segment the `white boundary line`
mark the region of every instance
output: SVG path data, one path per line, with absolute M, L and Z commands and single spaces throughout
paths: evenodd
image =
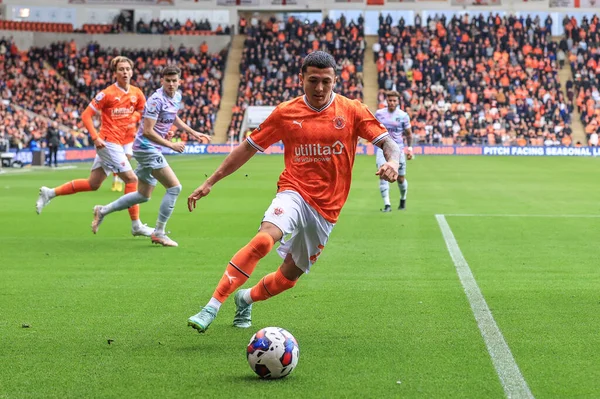
M 461 251 L 449 225 L 444 215 L 436 215 L 436 217 L 448 249 L 457 271 L 458 276 L 463 287 L 481 333 L 507 398 L 534 398 L 502 334 L 495 321 L 491 312 Z
M 586 214 L 524 214 L 445 214 L 441 216 L 460 217 L 517 217 L 540 218 L 600 218 L 600 215 Z

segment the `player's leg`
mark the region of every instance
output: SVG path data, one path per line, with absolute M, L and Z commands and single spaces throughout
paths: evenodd
M 104 218 L 111 213 L 127 209 L 129 210 L 131 221 L 132 219 L 132 234 L 136 235 L 134 231 L 142 229 L 150 229 L 146 226 L 143 226 L 139 218 L 139 204 L 149 201 L 154 186 L 143 182 L 136 183 L 137 179 L 132 171 L 128 171 L 133 175 L 133 179 L 129 173 L 124 174 L 124 178 L 130 182 L 126 184 L 126 193 L 114 201 L 106 205 L 98 205 L 94 207 L 94 218 L 92 224 L 92 232 L 96 234 Z M 132 188 L 136 191 L 129 192 Z
M 174 209 L 177 200 L 182 188 L 181 184 L 170 166 L 168 165 L 162 168 L 153 170 L 152 175 L 165 187 L 166 191 L 160 204 L 159 213 L 154 231 L 151 237 L 153 243 L 160 244 L 164 246 L 178 246 L 178 244 L 167 236 L 165 232 L 166 225 Z
M 267 275 L 253 287 L 249 289 L 240 290 L 235 294 L 236 312 L 234 320 L 234 327 L 249 327 L 251 323 L 251 307 L 254 302 L 266 300 L 287 290 L 294 287 L 297 281 L 304 273 L 308 273 L 311 267 L 319 258 L 328 240 L 334 225 L 326 220 L 307 204 L 304 204 L 301 218 L 303 222 L 289 240 L 278 248 L 278 253 L 285 259 L 277 271 Z
M 149 198 L 139 193 L 137 189 L 137 178 L 129 162 L 121 145 L 107 142 L 106 145 L 99 154 L 102 159 L 102 163 L 107 171 L 117 173 L 121 179 L 125 182 L 125 194 L 116 201 L 112 203 L 118 210 L 128 208 L 132 224 L 132 228 L 131 232 L 135 236 L 141 235 L 149 237 L 154 230 L 142 224 L 139 218 L 139 203 L 147 201 Z M 94 207 L 94 220 L 92 223 L 92 231 L 97 230 L 105 214 L 110 213 L 112 207 L 105 209 L 101 205 Z
M 379 181 L 379 187 L 381 196 L 384 202 L 384 208 L 380 210 L 383 212 L 391 212 L 391 205 L 389 193 L 389 183 L 381 178 Z M 386 161 L 382 150 L 376 147 L 376 161 L 377 171 Z
M 222 304 L 234 291 L 246 282 L 254 270 L 259 261 L 268 254 L 276 242 L 281 240 L 284 235 L 294 232 L 298 223 L 299 213 L 299 194 L 287 192 L 278 193 L 265 213 L 259 231 L 248 244 L 239 250 L 230 261 L 210 300 L 201 312 L 188 319 L 188 325 L 196 329 L 200 332 L 204 332 L 213 321 Z
M 76 179 L 54 188 L 49 188 L 44 186 L 40 188 L 38 200 L 36 202 L 36 213 L 41 214 L 43 208 L 49 204 L 52 199 L 58 196 L 70 195 L 80 192 L 94 191 L 98 189 L 106 178 L 107 172 L 103 168 L 100 161 L 100 158 L 97 156 L 92 167 L 90 175 L 87 179 Z
M 406 200 L 408 188 L 408 182 L 405 176 L 406 174 L 406 158 L 404 154 L 405 153 L 401 153 L 399 168 L 398 172 L 399 176 L 397 181 L 400 192 L 400 199 L 399 210 L 406 210 Z

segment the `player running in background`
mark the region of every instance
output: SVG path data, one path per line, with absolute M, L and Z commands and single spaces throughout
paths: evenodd
M 413 158 L 412 149 L 412 133 L 409 114 L 399 108 L 399 102 L 400 96 L 398 92 L 389 90 L 386 94 L 387 107 L 376 111 L 375 116 L 387 129 L 391 137 L 397 144 L 401 151 L 397 182 L 401 196 L 399 207 L 398 209 L 402 210 L 406 209 L 406 200 L 408 188 L 408 183 L 405 177 L 406 173 L 406 159 L 410 160 Z M 391 212 L 391 206 L 389 192 L 389 183 L 385 179 L 381 179 L 379 184 L 381 195 L 384 201 L 384 207 L 381 212 Z M 376 146 L 376 163 L 378 170 L 386 161 L 383 152 Z M 406 157 L 403 150 L 404 148 L 404 136 L 406 136 L 407 150 Z
M 39 215 L 43 209 L 55 196 L 71 195 L 79 192 L 94 191 L 98 189 L 110 173 L 117 173 L 126 184 L 125 194 L 137 191 L 137 179 L 127 158 L 123 148 L 126 138 L 127 129 L 135 120 L 134 112 L 143 110 L 145 103 L 145 96 L 139 88 L 129 85 L 132 75 L 133 61 L 123 56 L 118 56 L 111 60 L 110 67 L 116 77 L 116 82 L 96 95 L 82 115 L 82 119 L 95 145 L 97 154 L 91 169 L 90 176 L 86 179 L 73 180 L 55 188 L 41 187 L 39 197 L 36 203 L 36 210 Z M 150 236 L 154 230 L 142 224 L 139 218 L 139 206 L 135 206 L 128 209 L 132 223 L 132 235 L 137 236 Z M 92 117 L 97 112 L 101 112 L 102 125 L 98 133 L 94 127 Z
M 264 277 L 253 288 L 239 290 L 235 296 L 236 311 L 233 323 L 235 327 L 246 328 L 251 326 L 251 310 L 253 302 L 262 301 L 293 287 L 301 276 L 309 271 L 322 252 L 349 193 L 353 163 L 359 136 L 381 147 L 387 160 L 376 174 L 392 183 L 396 180 L 400 153 L 398 146 L 389 136 L 385 128 L 362 103 L 334 93 L 336 62 L 330 54 L 315 50 L 304 59 L 299 77 L 305 95 L 280 104 L 262 124 L 242 144 L 235 148 L 212 175 L 188 197 L 188 207 L 191 213 L 196 206 L 196 202 L 209 194 L 214 184 L 237 170 L 259 151 L 263 151 L 276 142 L 283 140 L 285 167 L 278 181 L 278 192 L 264 215 L 259 231 L 250 242 L 232 257 L 208 304 L 197 314 L 188 319 L 188 325 L 201 332 L 205 331 L 213 321 L 225 300 L 250 277 L 258 262 L 270 252 L 276 242 L 282 242 L 277 251 L 284 260 L 278 270 Z M 290 234 L 289 240 L 282 240 Z
M 105 216 L 113 212 L 122 210 L 149 200 L 158 180 L 165 188 L 166 192 L 161 203 L 155 229 L 151 237 L 153 243 L 160 244 L 164 246 L 179 246 L 176 242 L 170 239 L 165 233 L 165 226 L 172 213 L 182 186 L 162 153 L 163 146 L 180 153 L 185 150 L 185 142 L 171 142 L 169 131 L 173 125 L 200 140 L 205 139 L 210 140 L 210 136 L 195 131 L 182 121 L 177 115 L 181 105 L 182 95 L 178 90 L 181 80 L 181 70 L 174 66 L 168 66 L 163 69 L 161 81 L 162 85 L 148 100 L 142 116 L 142 122 L 133 145 L 133 156 L 138 163 L 135 172 L 139 180 L 137 192 L 127 194 L 107 205 L 103 206 L 99 205 L 94 207 L 94 219 L 92 223 L 92 232 L 96 233 Z

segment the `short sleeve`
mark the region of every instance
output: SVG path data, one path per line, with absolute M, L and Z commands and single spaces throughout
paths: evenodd
M 355 123 L 357 135 L 369 141 L 375 145 L 389 135 L 389 134 L 386 128 L 364 104 L 359 103 L 356 108 Z
M 90 103 L 90 105 L 96 112 L 100 112 L 105 107 L 108 100 L 107 92 L 104 90 L 98 93 L 97 93 Z
M 156 97 L 152 96 L 145 104 L 144 110 L 143 113 L 143 118 L 147 118 L 155 120 L 157 120 L 160 112 L 161 110 L 161 104 L 160 100 Z
M 280 106 L 278 106 L 252 133 L 247 139 L 248 143 L 258 151 L 263 152 L 270 146 L 278 141 L 282 140 L 282 133 L 284 130 L 282 127 Z
M 406 113 L 403 124 L 403 129 L 406 130 L 411 128 L 411 125 L 410 116 L 407 114 Z

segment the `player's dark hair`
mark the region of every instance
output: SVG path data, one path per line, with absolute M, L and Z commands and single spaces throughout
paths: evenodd
M 308 67 L 315 67 L 321 69 L 332 68 L 335 74 L 336 68 L 336 64 L 335 60 L 332 55 L 326 52 L 322 51 L 314 51 L 306 56 L 303 61 L 301 69 L 302 73 L 306 72 Z
M 170 65 L 168 66 L 166 66 L 162 71 L 162 77 L 173 75 L 176 75 L 181 76 L 181 69 L 176 66 Z

